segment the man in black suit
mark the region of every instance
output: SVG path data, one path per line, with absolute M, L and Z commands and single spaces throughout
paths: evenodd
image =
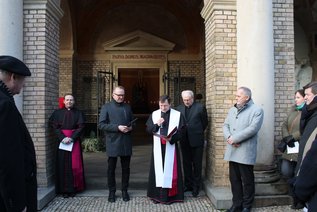
M 26 76 L 30 76 L 31 72 L 24 63 L 16 58 L 9 56 L 0 56 L 0 148 L 0 212 L 17 211 L 25 211 L 32 212 L 37 211 L 37 192 L 36 169 L 36 159 L 34 145 L 30 135 L 21 115 L 16 106 L 14 100 L 13 95 L 20 93 L 25 81 Z
M 190 90 L 185 90 L 181 93 L 184 104 L 178 106 L 177 109 L 179 111 L 184 115 L 186 122 L 186 136 L 181 140 L 181 145 L 183 160 L 184 175 L 185 181 L 184 185 L 185 185 L 184 191 L 192 191 L 192 195 L 196 197 L 198 196 L 201 183 L 202 167 L 202 160 L 204 144 L 204 132 L 208 124 L 208 120 L 207 111 L 205 107 L 200 103 L 194 101 L 194 93 Z

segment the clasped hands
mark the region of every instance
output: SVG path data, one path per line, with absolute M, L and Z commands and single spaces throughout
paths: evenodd
M 129 127 L 124 125 L 119 125 L 118 127 L 119 131 L 124 132 L 122 133 L 126 133 L 132 130 L 132 126 Z
M 69 137 L 65 137 L 61 142 L 65 144 L 69 144 L 69 143 L 73 142 L 73 139 Z
M 232 136 L 229 136 L 227 140 L 227 143 L 235 147 L 239 147 L 241 145 L 238 143 L 234 143 L 233 138 L 232 140 Z

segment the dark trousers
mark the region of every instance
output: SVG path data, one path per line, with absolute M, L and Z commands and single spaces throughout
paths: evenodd
M 127 191 L 129 185 L 130 167 L 130 162 L 131 156 L 121 156 L 120 159 L 121 159 L 122 175 L 122 186 L 121 190 L 123 190 Z M 115 172 L 117 161 L 117 157 L 108 157 L 108 169 L 107 173 L 108 177 L 108 185 L 109 191 L 116 191 L 116 185 Z
M 254 180 L 253 165 L 247 165 L 229 161 L 229 174 L 231 186 L 231 188 L 233 196 L 232 200 L 233 202 L 233 206 L 239 207 L 241 206 L 244 208 L 251 208 L 254 200 L 255 192 L 255 185 Z
M 183 160 L 184 178 L 184 185 L 188 188 L 193 188 L 194 191 L 199 191 L 200 185 L 201 185 L 202 167 L 203 150 L 203 146 L 193 147 L 190 146 L 189 143 L 185 142 L 181 145 L 182 151 Z

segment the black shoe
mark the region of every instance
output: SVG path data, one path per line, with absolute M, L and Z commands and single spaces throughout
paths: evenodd
M 69 195 L 66 193 L 62 195 L 64 199 L 65 198 L 69 198 Z
M 123 201 L 125 201 L 126 202 L 130 200 L 130 198 L 128 192 L 125 190 L 122 191 L 122 195 Z
M 192 194 L 193 197 L 197 197 L 199 193 L 199 191 L 193 191 Z
M 228 208 L 226 212 L 241 212 L 242 211 L 242 207 L 240 206 L 241 207 L 233 206 L 229 209 Z
M 115 202 L 115 192 L 114 191 L 110 191 L 108 199 L 108 202 Z
M 291 208 L 292 209 L 303 209 L 305 205 L 303 203 L 299 202 L 297 203 L 292 205 Z
M 155 204 L 158 204 L 159 202 L 155 200 L 153 200 L 151 201 Z
M 250 212 L 251 210 L 251 208 L 243 208 L 242 212 Z
M 184 192 L 193 191 L 193 188 L 191 187 L 186 187 L 185 185 L 184 190 Z

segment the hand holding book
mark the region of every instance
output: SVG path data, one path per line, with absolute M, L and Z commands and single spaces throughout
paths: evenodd
M 136 118 L 131 121 L 129 123 L 127 126 L 127 127 L 131 127 L 138 119 L 139 118 Z
M 153 133 L 153 135 L 161 138 L 167 141 L 170 141 L 172 137 L 177 131 L 177 127 L 176 125 L 174 129 L 173 127 L 173 129 L 167 136 L 158 134 L 159 133 Z

